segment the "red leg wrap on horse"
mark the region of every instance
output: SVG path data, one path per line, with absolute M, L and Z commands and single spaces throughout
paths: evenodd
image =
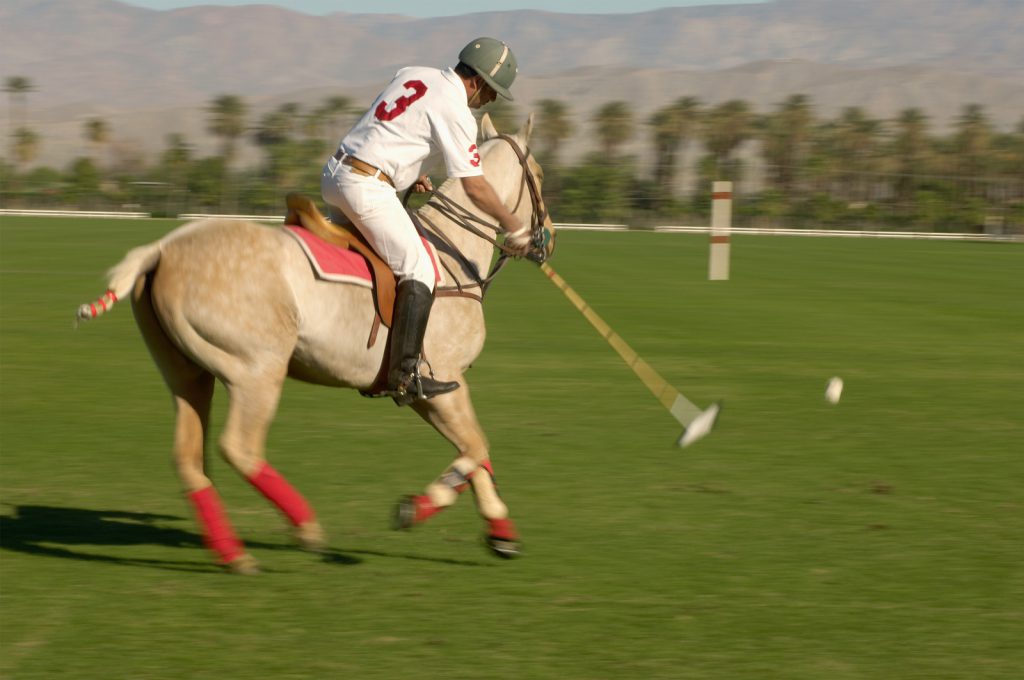
M 501 539 L 516 540 L 519 538 L 518 534 L 512 521 L 507 519 L 499 519 L 489 520 L 490 531 L 490 535 Z
M 206 546 L 217 555 L 220 561 L 225 564 L 230 562 L 243 554 L 243 546 L 230 524 L 218 494 L 214 488 L 212 486 L 190 493 L 188 497 L 195 507 L 203 532 L 203 539 Z
M 315 514 L 310 506 L 299 492 L 290 484 L 272 467 L 265 461 L 258 471 L 248 479 L 251 484 L 282 511 L 293 525 L 298 526 L 314 519 Z
M 417 523 L 425 521 L 445 508 L 435 505 L 428 495 L 414 496 L 416 508 L 415 522 Z

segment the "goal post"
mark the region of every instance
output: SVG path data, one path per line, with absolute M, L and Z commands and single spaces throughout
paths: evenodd
M 712 195 L 712 207 L 710 237 L 709 280 L 729 280 L 730 250 L 731 216 L 732 208 L 732 182 L 724 181 L 714 181 Z

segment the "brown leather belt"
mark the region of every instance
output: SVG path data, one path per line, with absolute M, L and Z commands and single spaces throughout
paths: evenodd
M 350 167 L 358 174 L 377 178 L 393 187 L 395 186 L 390 177 L 374 166 L 350 155 L 346 155 L 340 148 L 333 155 L 334 159 Z

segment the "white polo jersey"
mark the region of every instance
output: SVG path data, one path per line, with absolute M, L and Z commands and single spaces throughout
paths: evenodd
M 374 102 L 368 111 L 343 138 L 340 145 L 342 151 L 376 167 L 389 176 L 398 190 L 404 190 L 419 178 L 424 161 L 431 155 L 438 152 L 443 154 L 448 177 L 463 177 L 483 175 L 483 171 L 476 143 L 478 125 L 467 103 L 466 91 L 460 78 L 452 68 L 407 67 L 400 70 Z

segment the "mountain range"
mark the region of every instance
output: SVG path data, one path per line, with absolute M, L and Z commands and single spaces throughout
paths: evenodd
M 374 14 L 308 15 L 269 5 L 199 6 L 167 11 L 148 10 L 112 0 L 5 0 L 0 6 L 0 77 L 27 76 L 36 88 L 29 94 L 29 124 L 40 132 L 43 144 L 39 161 L 62 165 L 60 158 L 84 153 L 83 120 L 98 116 L 110 122 L 115 144 L 144 155 L 163 147 L 166 134 L 179 131 L 201 150 L 216 142 L 205 129 L 205 104 L 220 94 L 238 94 L 252 106 L 254 116 L 291 100 L 312 108 L 331 95 L 344 95 L 366 105 L 399 67 L 412 64 L 449 65 L 462 45 L 481 34 L 505 39 L 518 55 L 517 110 L 525 115 L 540 98 L 562 99 L 576 115 L 578 132 L 569 149 L 588 150 L 589 117 L 602 104 L 619 98 L 630 102 L 640 123 L 659 107 L 682 96 L 694 96 L 710 106 L 735 97 L 748 100 L 758 112 L 767 112 L 791 94 L 808 94 L 821 117 L 836 115 L 845 106 L 860 106 L 875 118 L 891 118 L 909 106 L 925 110 L 937 130 L 949 128 L 966 103 L 981 103 L 998 129 L 1011 129 L 1024 113 L 1024 0 L 777 0 L 767 3 L 668 8 L 633 14 L 561 14 L 529 10 L 481 13 L 430 19 Z M 6 110 L 0 126 L 4 130 L 13 114 Z M 634 144 L 641 154 L 645 141 L 639 134 Z

